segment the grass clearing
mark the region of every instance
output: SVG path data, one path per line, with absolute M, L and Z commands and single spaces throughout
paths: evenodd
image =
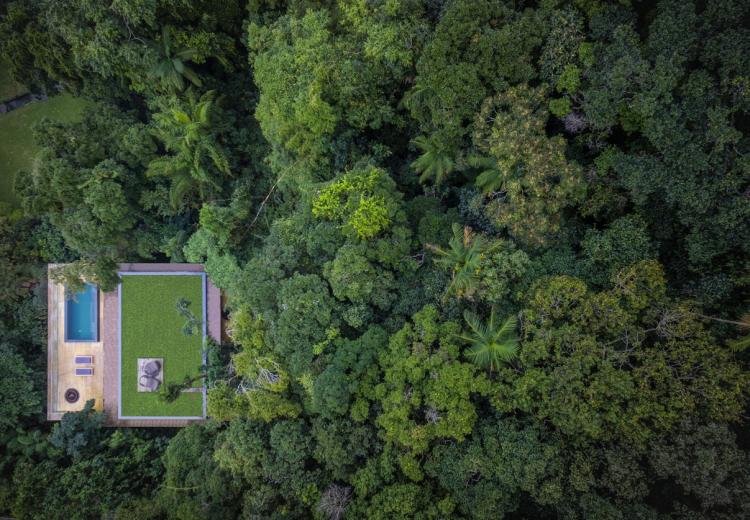
M 0 115 L 0 201 L 15 205 L 17 200 L 13 192 L 14 179 L 19 171 L 31 169 L 38 150 L 38 146 L 33 139 L 32 128 L 33 124 L 45 117 L 56 121 L 67 122 L 77 120 L 88 102 L 82 99 L 74 97 L 68 94 L 62 94 L 53 97 L 44 102 L 33 102 L 11 112 Z
M 158 393 L 138 392 L 137 358 L 163 358 L 164 382 L 182 382 L 186 375 L 197 376 L 202 362 L 202 331 L 192 336 L 186 336 L 181 332 L 186 320 L 176 310 L 177 299 L 184 298 L 191 302 L 190 311 L 199 318 L 203 318 L 203 277 L 196 275 L 123 275 L 121 290 L 121 416 L 199 417 L 203 415 L 203 394 L 199 392 L 184 392 L 173 403 L 165 403 L 158 399 Z M 202 382 L 196 382 L 195 386 L 202 386 Z

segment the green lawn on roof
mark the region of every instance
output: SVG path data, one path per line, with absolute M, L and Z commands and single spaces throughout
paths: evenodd
M 189 337 L 182 332 L 186 319 L 177 312 L 176 303 L 181 297 L 191 302 L 190 310 L 198 319 L 203 317 L 202 276 L 158 275 L 126 275 L 122 277 L 121 296 L 121 416 L 144 416 L 195 417 L 203 415 L 203 396 L 201 392 L 184 392 L 172 403 L 161 402 L 157 393 L 138 392 L 138 358 L 163 358 L 163 373 L 165 382 L 182 382 L 186 375 L 197 376 L 202 362 L 202 330 Z M 202 381 L 196 381 L 193 386 L 202 386 Z

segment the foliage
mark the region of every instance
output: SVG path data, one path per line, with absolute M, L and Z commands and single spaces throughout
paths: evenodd
M 170 202 L 175 209 L 180 208 L 185 198 L 197 192 L 202 201 L 220 192 L 221 186 L 216 177 L 222 175 L 227 176 L 231 175 L 229 163 L 225 153 L 215 137 L 213 126 L 215 91 L 208 91 L 199 98 L 189 92 L 187 106 L 168 107 L 165 111 L 154 114 L 154 134 L 164 145 L 167 151 L 173 154 L 159 157 L 149 163 L 147 174 L 169 177 L 171 181 L 170 190 Z
M 520 241 L 533 247 L 544 244 L 561 230 L 564 209 L 581 201 L 584 191 L 580 166 L 566 159 L 566 141 L 560 136 L 548 137 L 544 131 L 548 115 L 543 102 L 547 93 L 544 89 L 519 86 L 486 100 L 476 118 L 474 144 L 477 148 L 497 161 L 495 172 L 498 177 L 491 179 L 486 175 L 480 179 L 480 185 L 486 189 L 499 188 L 485 194 L 489 196 L 485 206 L 486 215 L 498 226 L 506 228 L 511 235 Z
M 172 49 L 171 37 L 167 26 L 163 26 L 160 45 L 155 46 L 161 55 L 159 59 L 153 66 L 149 72 L 149 76 L 159 81 L 164 87 L 179 90 L 185 89 L 185 79 L 197 87 L 202 86 L 202 81 L 198 75 L 186 62 L 190 61 L 198 52 L 195 48 Z
M 567 435 L 577 436 L 580 442 L 613 439 L 621 439 L 637 444 L 645 442 L 656 433 L 672 429 L 683 416 L 697 414 L 711 420 L 734 421 L 738 419 L 748 387 L 747 375 L 731 357 L 731 353 L 717 346 L 714 339 L 690 313 L 688 303 L 667 299 L 663 271 L 657 262 L 643 261 L 619 272 L 613 279 L 613 287 L 600 293 L 590 293 L 583 281 L 570 277 L 555 277 L 538 284 L 529 296 L 522 312 L 524 327 L 519 361 L 523 374 L 518 378 L 504 372 L 509 385 L 495 404 L 504 410 L 520 409 L 550 422 Z
M 181 297 L 176 300 L 175 306 L 178 313 L 186 320 L 182 330 L 183 335 L 187 336 L 191 336 L 195 334 L 200 330 L 202 332 L 203 321 L 198 318 L 195 315 L 189 308 L 192 302 L 182 297 Z
M 613 221 L 607 229 L 601 231 L 592 229 L 588 230 L 582 242 L 589 279 L 600 284 L 605 283 L 619 270 L 640 261 L 653 258 L 653 247 L 645 225 L 644 221 L 635 215 L 629 215 Z
M 432 35 L 417 62 L 417 74 L 414 87 L 408 93 L 405 103 L 424 132 L 436 132 L 440 139 L 449 146 L 457 146 L 469 131 L 469 126 L 482 102 L 487 96 L 512 84 L 527 82 L 537 77 L 532 57 L 542 42 L 545 26 L 541 12 L 529 9 L 516 11 L 502 1 L 460 0 L 447 3 Z
M 105 418 L 103 413 L 94 410 L 94 399 L 87 401 L 83 409 L 79 412 L 69 412 L 65 414 L 60 422 L 56 424 L 50 437 L 50 443 L 74 459 L 79 459 L 85 455 L 93 453 L 98 449 L 103 436 L 102 430 Z
M 0 393 L 0 516 L 19 518 L 350 518 L 729 519 L 750 517 L 747 428 L 748 366 L 748 272 L 750 57 L 747 0 L 633 2 L 464 0 L 226 0 L 12 1 L 0 7 L 0 62 L 29 92 L 58 96 L 0 115 L 9 172 L 0 184 L 15 183 L 18 207 L 0 207 L 0 363 L 6 374 Z M 51 427 L 44 414 L 47 273 L 73 290 L 87 281 L 128 292 L 137 280 L 116 276 L 121 262 L 199 262 L 222 293 L 224 341 L 190 347 L 200 326 L 200 296 L 149 277 L 149 288 L 123 300 L 123 347 L 166 358 L 163 393 L 178 397 L 171 405 L 143 392 L 141 410 L 193 409 L 201 395 L 181 389 L 205 377 L 210 421 L 178 429 L 108 429 L 90 404 Z M 123 406 L 134 396 L 136 367 L 123 366 Z M 80 118 L 56 116 L 74 105 L 87 106 Z
M 320 167 L 333 161 L 327 152 L 332 148 L 346 148 L 352 131 L 377 129 L 394 121 L 396 112 L 389 99 L 398 80 L 393 74 L 402 67 L 392 67 L 388 60 L 389 48 L 399 44 L 398 37 L 409 38 L 408 26 L 398 35 L 390 36 L 394 43 L 372 46 L 373 40 L 360 37 L 360 31 L 377 31 L 377 27 L 359 17 L 378 16 L 376 12 L 367 13 L 364 5 L 344 6 L 345 16 L 340 21 L 325 9 L 309 10 L 299 17 L 289 14 L 264 27 L 252 22 L 248 29 L 250 61 L 260 93 L 256 114 L 265 135 L 269 142 L 290 152 L 300 161 L 310 165 L 317 176 L 330 177 Z M 372 7 L 373 11 L 388 11 L 383 7 Z M 395 13 L 382 13 L 395 20 Z M 398 2 L 390 5 L 398 10 Z M 352 129 L 342 133 L 344 126 Z M 336 34 L 338 28 L 344 35 Z
M 451 282 L 446 291 L 446 295 L 453 293 L 459 298 L 463 297 L 471 299 L 479 284 L 478 271 L 484 255 L 492 250 L 493 245 L 487 242 L 483 235 L 477 235 L 467 226 L 463 228 L 455 222 L 452 226 L 453 235 L 450 239 L 448 249 L 444 249 L 438 246 L 428 244 L 427 246 L 438 256 L 434 262 L 451 270 Z
M 216 441 L 215 432 L 210 425 L 193 425 L 182 429 L 171 439 L 162 457 L 164 466 L 163 487 L 159 494 L 158 501 L 166 511 L 171 511 L 175 517 L 201 517 L 214 515 L 225 516 L 234 516 L 238 510 L 237 499 L 240 495 L 239 486 L 214 458 L 213 446 Z
M 465 320 L 470 329 L 470 335 L 461 335 L 460 337 L 469 343 L 469 348 L 465 351 L 465 355 L 478 365 L 491 371 L 497 368 L 503 363 L 511 363 L 518 355 L 518 345 L 519 339 L 516 335 L 517 320 L 514 316 L 510 316 L 502 323 L 496 322 L 495 308 L 493 307 L 488 321 L 484 323 L 475 315 L 467 311 L 464 315 Z
M 161 402 L 166 403 L 173 403 L 178 399 L 183 391 L 192 387 L 193 387 L 195 382 L 204 378 L 202 375 L 197 377 L 185 376 L 182 382 L 169 382 L 160 386 L 158 392 L 158 397 Z
M 567 465 L 562 461 L 561 445 L 553 439 L 547 438 L 541 428 L 524 424 L 513 418 L 492 417 L 478 424 L 471 439 L 459 444 L 438 446 L 431 453 L 425 465 L 427 473 L 437 479 L 442 487 L 450 491 L 462 513 L 483 518 L 501 516 L 518 509 L 522 492 L 531 495 L 538 504 L 551 505 L 562 500 Z
M 396 185 L 384 170 L 372 166 L 348 172 L 320 191 L 313 204 L 312 211 L 314 216 L 340 222 L 343 232 L 347 235 L 365 240 L 373 238 L 391 226 L 395 222 L 403 219 L 400 213 L 400 195 L 396 190 Z
M 413 316 L 413 323 L 408 323 L 390 339 L 388 349 L 381 352 L 380 363 L 383 373 L 383 379 L 374 390 L 382 408 L 377 420 L 382 435 L 386 440 L 411 450 L 401 462 L 402 469 L 413 480 L 421 480 L 420 471 L 406 468 L 412 457 L 428 451 L 431 441 L 449 437 L 461 442 L 471 431 L 477 415 L 471 396 L 478 393 L 482 394 L 488 391 L 486 380 L 475 373 L 474 367 L 459 361 L 459 348 L 455 339 L 460 328 L 456 322 L 440 322 L 436 308 L 427 306 Z
M 609 134 L 617 127 L 623 128 L 633 136 L 616 148 L 605 178 L 624 190 L 633 204 L 644 212 L 649 224 L 673 231 L 661 234 L 664 249 L 685 260 L 693 272 L 730 271 L 735 254 L 745 255 L 744 245 L 734 241 L 747 219 L 747 205 L 741 202 L 748 169 L 738 152 L 743 134 L 735 114 L 746 109 L 747 95 L 731 93 L 731 85 L 746 75 L 747 58 L 740 58 L 748 49 L 731 14 L 743 11 L 742 2 L 714 2 L 700 14 L 693 3 L 661 2 L 655 10 L 646 45 L 642 45 L 637 29 L 629 16 L 601 14 L 592 21 L 598 29 L 592 47 L 593 61 L 584 72 L 580 91 L 586 118 L 598 133 Z M 725 53 L 720 48 L 733 49 Z
M 455 159 L 452 155 L 456 154 L 434 139 L 427 138 L 423 136 L 419 136 L 412 141 L 416 147 L 421 151 L 421 155 L 410 166 L 420 174 L 420 182 L 425 182 L 429 179 L 433 178 L 436 185 L 441 184 L 451 173 L 455 168 Z
M 0 369 L 4 375 L 0 384 L 0 431 L 13 427 L 20 422 L 21 417 L 32 415 L 41 411 L 40 402 L 40 397 L 35 391 L 30 369 L 25 363 L 23 358 L 6 345 L 0 343 Z

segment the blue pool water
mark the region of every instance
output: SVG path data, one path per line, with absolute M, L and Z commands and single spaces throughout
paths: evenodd
M 70 295 L 65 304 L 65 335 L 66 341 L 98 341 L 98 293 L 96 285 L 87 283 L 83 291 Z

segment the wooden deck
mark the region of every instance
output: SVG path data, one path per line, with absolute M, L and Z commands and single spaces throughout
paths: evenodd
M 59 420 L 64 412 L 81 409 L 85 403 L 83 392 L 79 401 L 74 407 L 62 410 L 55 400 L 58 396 L 64 402 L 62 396 L 65 389 L 60 385 L 61 377 L 64 382 L 66 363 L 60 363 L 61 359 L 73 358 L 67 351 L 73 351 L 77 354 L 93 354 L 95 363 L 95 374 L 99 381 L 98 387 L 92 382 L 91 395 L 96 395 L 98 409 L 103 409 L 107 415 L 107 425 L 117 427 L 180 427 L 203 420 L 199 419 L 118 419 L 119 389 L 120 381 L 119 342 L 119 297 L 118 290 L 106 293 L 100 293 L 100 335 L 99 352 L 87 352 L 78 344 L 65 344 L 63 336 L 50 334 L 48 349 L 48 393 L 49 411 L 54 407 L 55 412 L 48 412 L 48 420 Z M 222 332 L 221 299 L 221 292 L 207 278 L 206 298 L 207 334 L 220 342 Z M 120 265 L 119 272 L 203 272 L 203 266 L 199 264 L 166 264 L 129 263 Z M 48 325 L 50 331 L 59 330 L 63 323 L 64 309 L 56 303 L 60 296 L 53 289 L 51 283 L 48 295 L 49 306 Z M 63 388 L 53 394 L 52 387 Z M 76 381 L 84 378 L 79 376 Z
M 49 281 L 47 288 L 48 294 L 48 357 L 47 414 L 48 420 L 59 420 L 65 412 L 81 410 L 89 399 L 95 399 L 95 409 L 103 410 L 104 359 L 102 342 L 65 342 L 65 301 L 64 286 Z M 92 376 L 76 376 L 74 359 L 76 355 L 93 355 L 92 365 L 94 372 Z M 80 396 L 76 403 L 70 404 L 64 398 L 64 392 L 70 388 L 75 388 Z M 100 297 L 99 303 L 100 329 L 103 315 L 103 305 Z

